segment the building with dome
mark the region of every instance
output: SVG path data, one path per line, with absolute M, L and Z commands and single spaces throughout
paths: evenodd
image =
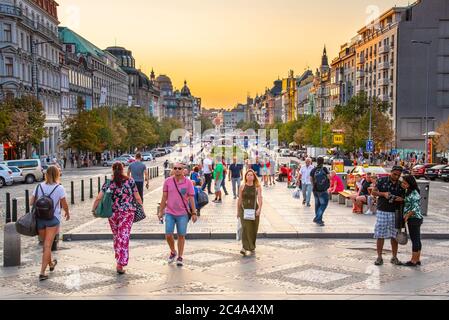
M 152 80 L 140 70 L 136 68 L 135 59 L 131 53 L 133 52 L 122 47 L 110 47 L 105 50 L 116 57 L 121 68 L 128 76 L 129 84 L 129 92 L 128 105 L 143 108 L 148 115 L 159 117 L 160 92 L 154 82 L 154 70 L 151 74 Z
M 184 124 L 184 128 L 188 131 L 193 133 L 194 121 L 200 117 L 201 109 L 201 99 L 193 96 L 190 89 L 187 84 L 187 81 L 184 81 L 184 86 L 179 90 L 174 89 L 171 79 L 166 75 L 159 75 L 155 80 L 156 87 L 160 90 L 161 98 L 161 109 L 160 118 L 171 118 L 176 119 Z

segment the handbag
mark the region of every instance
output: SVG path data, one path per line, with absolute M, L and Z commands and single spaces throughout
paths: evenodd
M 244 209 L 244 220 L 251 221 L 255 221 L 256 219 L 257 200 L 257 194 L 258 196 L 257 187 L 256 189 L 255 204 L 255 208 L 253 209 Z
M 31 211 L 27 213 L 23 216 L 15 223 L 16 231 L 20 234 L 25 236 L 34 237 L 38 235 L 37 226 L 36 216 L 35 211 L 35 205 L 33 204 Z M 37 187 L 36 189 L 35 200 L 37 196 Z
M 189 221 L 191 220 L 192 216 L 191 212 L 190 211 L 187 207 L 184 201 L 184 198 L 183 198 L 181 193 L 180 193 L 179 189 L 175 180 L 175 178 L 173 178 L 173 181 L 177 191 L 180 197 L 182 202 L 185 209 L 188 214 Z
M 196 209 L 201 209 L 208 205 L 209 201 L 209 197 L 206 192 L 205 192 L 200 189 L 199 191 L 198 189 L 198 198 L 197 196 L 198 208 Z
M 109 179 L 107 182 L 107 189 L 102 198 L 97 208 L 96 207 L 95 217 L 100 218 L 110 218 L 113 216 L 112 203 L 112 190 L 110 189 L 110 185 L 111 183 Z
M 146 219 L 146 217 L 143 206 L 140 204 L 135 200 L 134 203 L 134 205 L 136 209 L 133 222 L 136 223 L 137 223 L 145 219 Z
M 292 195 L 294 199 L 298 199 L 298 201 L 301 197 L 301 191 L 300 187 L 297 187 L 293 193 L 292 194 Z
M 405 224 L 404 229 L 405 230 L 404 232 L 402 231 L 403 229 L 401 228 L 398 234 L 396 239 L 399 244 L 404 246 L 408 244 L 408 236 L 407 227 Z

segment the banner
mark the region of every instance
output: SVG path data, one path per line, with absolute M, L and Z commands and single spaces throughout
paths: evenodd
M 100 100 L 99 104 L 101 105 L 105 105 L 106 104 L 107 92 L 107 88 L 105 87 L 101 87 L 101 91 Z
M 433 162 L 433 139 L 431 138 L 429 138 L 428 141 L 427 154 L 428 152 L 428 163 L 432 164 Z

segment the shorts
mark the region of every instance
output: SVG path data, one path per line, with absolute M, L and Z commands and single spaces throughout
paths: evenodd
M 47 228 L 56 227 L 60 225 L 60 223 L 59 219 L 55 216 L 52 220 L 48 220 L 36 219 L 37 229 L 40 230 L 44 230 Z
M 187 232 L 187 227 L 189 220 L 189 216 L 187 215 L 177 216 L 170 214 L 167 213 L 165 216 L 166 232 L 165 230 L 166 235 L 172 235 L 174 234 L 175 224 L 178 236 L 186 236 Z
M 224 179 L 220 179 L 217 181 L 218 180 L 213 181 L 215 182 L 215 190 L 216 194 L 218 192 L 220 192 L 222 186 L 223 180 Z
M 377 210 L 377 218 L 374 237 L 376 239 L 395 239 L 398 234 L 398 229 L 396 229 L 396 217 L 394 212 L 384 212 Z

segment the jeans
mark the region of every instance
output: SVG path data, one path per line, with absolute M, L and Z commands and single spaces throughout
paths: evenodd
M 315 202 L 315 213 L 316 217 L 315 218 L 315 222 L 320 223 L 322 223 L 323 216 L 329 202 L 329 195 L 327 191 L 323 191 L 325 192 L 314 192 Z
M 239 193 L 239 191 L 241 184 L 241 179 L 240 177 L 238 178 L 232 178 L 232 186 L 234 197 L 238 197 Z
M 313 189 L 313 185 L 309 184 L 303 184 L 302 187 L 303 198 L 307 205 L 310 205 L 311 197 Z
M 226 195 L 228 194 L 226 187 L 226 179 L 224 176 L 223 179 L 221 186 L 223 189 Z
M 420 252 L 422 249 L 421 235 L 421 231 L 420 230 L 423 223 L 423 219 L 410 218 L 408 221 L 408 225 L 410 237 L 412 242 L 412 252 L 417 253 L 415 252 Z
M 202 187 L 203 192 L 206 188 L 207 187 L 209 194 L 213 192 L 211 191 L 212 179 L 212 175 L 211 173 L 209 174 L 204 174 L 205 178 L 205 181 Z
M 143 203 L 143 200 L 144 184 L 143 180 L 142 182 L 138 181 L 135 181 L 137 189 L 138 189 L 138 192 L 142 200 Z

